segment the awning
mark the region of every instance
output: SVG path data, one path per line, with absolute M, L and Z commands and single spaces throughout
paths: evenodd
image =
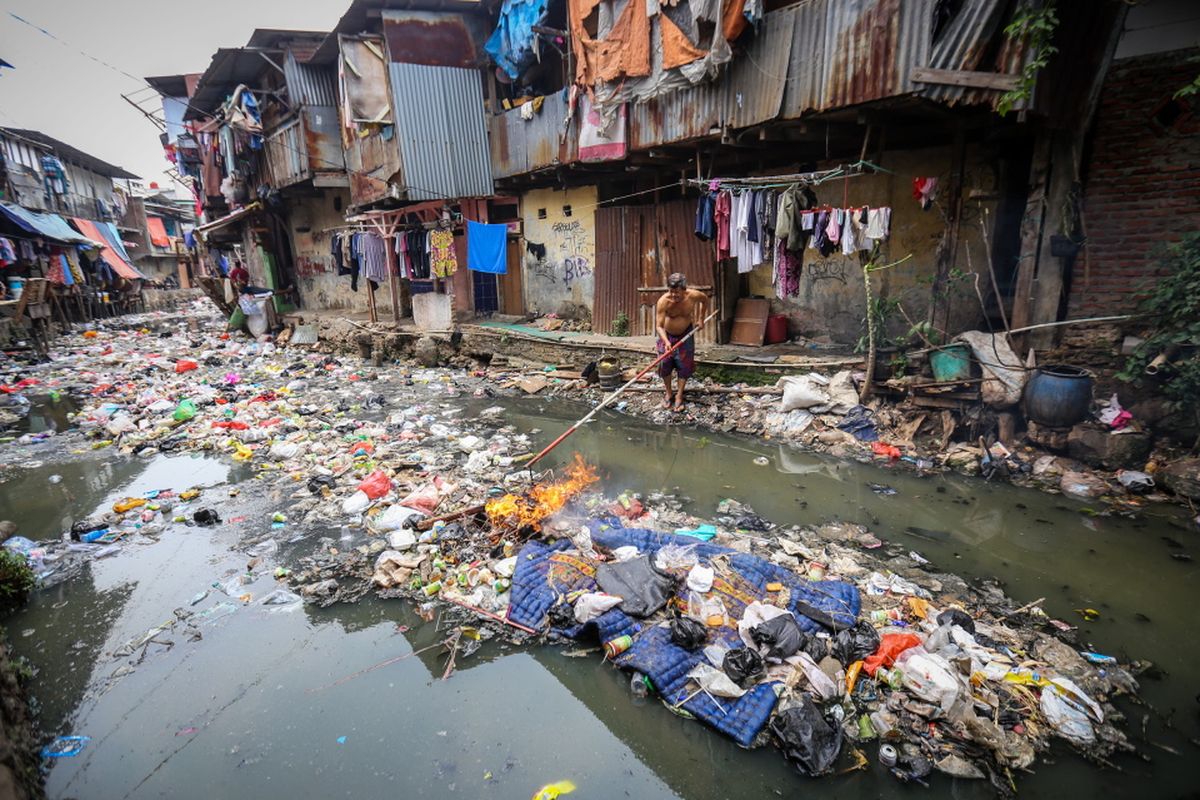
M 116 227 L 112 222 L 96 222 L 95 224 L 98 231 L 104 238 L 110 247 L 112 247 L 119 257 L 127 263 L 132 265 L 132 259 L 127 251 Z
M 130 280 L 144 279 L 145 277 L 130 263 L 119 255 L 111 246 L 105 244 L 100 247 L 101 255 L 107 264 L 120 276 Z M 78 218 L 71 218 L 75 225 L 85 234 L 99 243 L 107 242 L 107 238 L 102 233 L 94 222 Z
M 64 243 L 83 244 L 90 245 L 104 241 L 97 236 L 95 243 L 71 228 L 63 218 L 55 214 L 32 211 L 15 204 L 0 201 L 0 213 L 25 232 Z
M 227 226 L 244 218 L 259 210 L 261 206 L 259 202 L 255 201 L 241 209 L 235 211 L 226 216 L 200 226 L 195 229 L 200 233 L 205 234 Z
M 151 243 L 161 248 L 170 248 L 170 239 L 167 235 L 163 221 L 160 217 L 154 216 L 147 216 L 147 226 L 149 233 Z

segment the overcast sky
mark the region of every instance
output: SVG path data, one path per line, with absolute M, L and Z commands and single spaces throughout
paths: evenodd
M 91 56 L 137 77 L 205 71 L 216 48 L 243 46 L 255 28 L 330 29 L 349 5 L 349 0 L 213 0 L 194 6 L 145 0 L 0 0 L 0 57 L 16 69 L 0 69 L 0 125 L 38 130 L 73 146 L 166 187 L 170 183 L 163 173 L 166 164 L 154 125 L 126 103 L 119 95 L 133 93 L 146 109 L 162 117 L 157 95 L 143 84 L 91 60 Z M 12 18 L 13 13 L 44 29 L 68 44 L 63 44 Z

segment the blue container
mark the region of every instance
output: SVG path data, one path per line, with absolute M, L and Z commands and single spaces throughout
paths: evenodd
M 954 344 L 930 352 L 930 365 L 935 381 L 942 382 L 959 381 L 969 379 L 971 372 L 971 355 L 970 348 L 964 344 Z
M 1087 418 L 1091 409 L 1094 380 L 1092 375 L 1084 369 L 1061 365 L 1039 367 L 1028 380 L 1024 392 L 1024 403 L 1026 418 L 1041 425 L 1057 428 L 1069 428 Z

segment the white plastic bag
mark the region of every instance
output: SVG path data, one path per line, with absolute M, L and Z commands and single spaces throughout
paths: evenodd
M 389 507 L 376 517 L 372 519 L 370 524 L 373 529 L 379 532 L 385 533 L 398 530 L 402 528 L 411 528 L 416 521 L 426 517 L 423 513 L 415 509 L 397 504 Z
M 584 623 L 591 621 L 622 602 L 622 598 L 601 592 L 585 593 L 578 598 L 574 606 L 574 612 L 577 622 Z
M 689 571 L 687 579 L 687 585 L 690 590 L 701 593 L 706 593 L 711 590 L 714 578 L 714 570 L 710 567 L 706 567 L 698 564 Z
M 1053 685 L 1043 688 L 1039 703 L 1042 714 L 1059 735 L 1076 744 L 1089 744 L 1095 740 L 1095 732 L 1091 722 L 1083 708 L 1058 691 Z
M 343 512 L 348 515 L 353 515 L 360 514 L 370 506 L 371 500 L 369 496 L 364 492 L 360 490 L 350 495 L 343 503 Z
M 806 652 L 799 652 L 785 661 L 801 669 L 804 673 L 813 692 L 822 700 L 831 700 L 837 697 L 839 693 L 837 685 L 812 659 Z
M 828 405 L 831 399 L 825 388 L 829 385 L 829 379 L 815 373 L 801 376 L 788 376 L 780 379 L 776 385 L 782 387 L 784 391 L 782 396 L 780 410 L 785 413 L 797 409 L 807 409 L 815 407 Z
M 738 630 L 740 637 L 746 646 L 758 652 L 763 652 L 754 641 L 750 633 L 751 629 L 769 620 L 789 613 L 786 609 L 756 601 L 746 606 L 743 616 L 738 622 Z
M 655 566 L 660 570 L 666 571 L 677 569 L 681 570 L 690 569 L 698 563 L 698 558 L 695 552 L 696 545 L 680 545 L 672 543 L 666 545 L 659 549 L 655 557 Z
M 939 656 L 928 653 L 921 645 L 906 650 L 897 657 L 895 664 L 901 673 L 903 686 L 919 698 L 939 705 L 944 714 L 949 714 L 951 709 L 961 696 L 961 684 L 949 662 Z
M 743 696 L 746 691 L 740 687 L 722 670 L 705 663 L 699 663 L 688 673 L 688 677 L 695 681 L 699 686 L 712 695 L 724 697 L 735 698 Z

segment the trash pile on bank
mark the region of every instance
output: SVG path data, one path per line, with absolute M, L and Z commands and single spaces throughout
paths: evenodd
M 655 694 L 669 710 L 710 726 L 745 747 L 773 744 L 802 774 L 816 776 L 855 768 L 876 757 L 900 780 L 924 783 L 933 772 L 988 780 L 1002 793 L 1014 792 L 1016 777 L 1058 738 L 1100 761 L 1129 749 L 1112 698 L 1138 689 L 1130 671 L 1108 656 L 1075 649 L 1070 624 L 1048 618 L 1036 604 L 1020 608 L 991 583 L 975 587 L 853 524 L 780 528 L 731 499 L 710 519 L 695 518 L 668 495 L 605 497 L 594 490 L 598 471 L 581 459 L 537 474 L 520 466 L 531 454 L 529 436 L 504 423 L 504 408 L 439 407 L 438 397 L 464 397 L 463 387 L 485 407 L 487 385 L 441 371 L 402 368 L 390 375 L 317 351 L 196 333 L 165 337 L 145 331 L 108 331 L 90 339 L 41 373 L 45 383 L 85 390 L 77 419 L 79 443 L 141 456 L 182 450 L 220 453 L 257 469 L 263 492 L 278 493 L 280 509 L 244 539 L 252 576 L 275 575 L 279 592 L 251 599 L 240 575 L 218 586 L 222 615 L 248 602 L 350 602 L 370 591 L 415 600 L 424 616 L 443 602 L 475 617 L 484 637 L 575 639 L 596 643 L 596 654 L 631 674 L 631 691 Z M 82 521 L 59 542 L 7 545 L 41 560 L 67 547 L 111 548 L 129 533 L 171 521 L 201 527 L 230 524 L 206 499 L 181 492 L 121 500 L 99 519 Z M 326 537 L 289 569 L 273 564 L 280 542 L 295 531 L 354 531 L 348 544 Z M 396 401 L 421 383 L 425 404 Z

